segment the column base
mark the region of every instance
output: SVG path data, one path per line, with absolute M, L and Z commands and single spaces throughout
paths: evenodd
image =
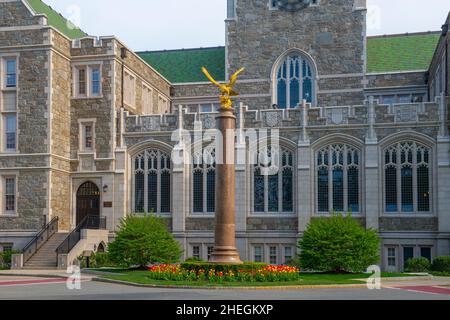
M 243 264 L 243 263 L 240 258 L 239 254 L 236 248 L 234 247 L 215 247 L 213 252 L 210 258 L 209 262 L 215 264 Z

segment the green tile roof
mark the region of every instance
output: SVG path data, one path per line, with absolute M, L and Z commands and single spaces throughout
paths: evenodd
M 49 6 L 40 0 L 27 0 L 28 3 L 33 10 L 38 14 L 45 14 L 48 19 L 48 24 L 50 25 L 68 37 L 72 39 L 81 38 L 87 35 L 87 34 L 75 26 L 72 28 L 68 26 L 73 25 L 65 18 Z
M 179 50 L 158 51 L 148 52 L 138 52 L 137 54 L 166 78 L 173 83 L 201 82 L 208 81 L 201 71 L 201 67 L 205 66 L 216 80 L 221 81 L 225 80 L 225 47 L 215 47 L 213 48 L 185 49 Z
M 384 72 L 406 71 L 421 70 L 428 70 L 440 37 L 440 33 L 432 32 L 434 33 L 426 33 L 372 37 L 368 38 L 367 53 L 367 68 L 369 73 Z
M 368 72 L 372 73 L 381 72 L 412 71 L 417 70 L 427 70 L 430 64 L 436 48 L 440 35 L 439 31 L 438 32 L 425 33 L 368 37 L 367 56 Z M 204 48 L 161 51 L 145 52 L 138 52 L 138 55 L 151 65 L 171 82 L 175 83 L 202 82 L 206 81 L 204 75 L 200 72 L 200 68 L 204 65 L 210 70 L 214 77 L 220 81 L 225 80 L 225 47 L 217 47 L 215 48 Z

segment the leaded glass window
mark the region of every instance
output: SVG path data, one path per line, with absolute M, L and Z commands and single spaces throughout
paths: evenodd
M 134 211 L 139 212 L 167 213 L 171 213 L 171 160 L 169 155 L 158 150 L 153 149 L 149 149 L 137 155 L 134 159 Z
M 254 167 L 253 175 L 254 213 L 292 213 L 294 210 L 294 157 L 292 152 L 282 147 L 280 152 L 280 148 L 268 147 L 261 150 L 259 160 L 263 158 L 268 159 L 267 163 L 258 162 Z M 271 166 L 274 170 L 268 170 Z M 274 160 L 276 156 L 277 161 Z
M 202 154 L 198 154 L 194 155 L 193 172 L 193 190 L 192 194 L 193 202 L 193 213 L 215 213 L 215 198 L 216 194 L 215 190 L 216 186 L 216 173 L 215 150 L 210 148 L 204 149 Z
M 430 149 L 420 143 L 412 142 L 400 142 L 388 148 L 384 151 L 385 205 L 386 212 L 393 213 L 430 212 L 431 207 L 430 194 L 431 179 L 430 172 Z
M 314 91 L 314 76 L 312 67 L 309 61 L 302 56 L 293 54 L 286 57 L 284 61 L 278 67 L 276 75 L 276 91 L 277 95 L 276 104 L 282 109 L 295 108 L 304 98 L 308 103 L 313 103 Z
M 319 213 L 342 212 L 360 213 L 360 176 L 359 172 L 360 162 L 360 155 L 358 150 L 351 146 L 344 144 L 333 144 L 319 150 L 316 155 L 317 175 L 317 210 Z

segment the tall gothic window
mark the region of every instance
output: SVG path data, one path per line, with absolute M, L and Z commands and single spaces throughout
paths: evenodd
M 171 209 L 171 161 L 170 156 L 163 152 L 154 149 L 150 149 L 142 152 L 134 158 L 134 211 L 137 212 L 170 213 Z
M 194 155 L 193 173 L 193 191 L 192 195 L 193 199 L 193 213 L 215 213 L 215 198 L 216 194 L 215 190 L 216 184 L 216 174 L 215 151 L 214 149 L 211 150 L 205 149 L 203 153 Z
M 360 175 L 359 171 L 360 165 L 360 155 L 358 150 L 351 146 L 344 144 L 332 144 L 318 151 L 316 156 L 317 164 L 317 204 L 318 212 L 322 213 L 339 212 L 345 212 L 360 213 Z
M 414 142 L 400 142 L 386 149 L 384 153 L 385 197 L 385 210 L 389 213 L 399 213 L 430 212 L 431 208 L 430 193 L 431 180 L 430 169 L 430 164 L 431 150 L 427 147 L 421 144 Z
M 293 153 L 287 149 L 281 148 L 281 150 L 272 147 L 263 149 L 260 154 L 267 155 L 268 162 L 256 161 L 258 162 L 254 167 L 253 177 L 254 199 L 254 213 L 292 213 L 294 210 L 294 200 L 293 196 L 294 180 L 294 160 Z
M 313 103 L 314 87 L 314 75 L 312 67 L 309 61 L 300 55 L 288 55 L 285 59 L 278 67 L 276 75 L 276 104 L 282 109 L 295 108 L 304 98 L 308 103 Z

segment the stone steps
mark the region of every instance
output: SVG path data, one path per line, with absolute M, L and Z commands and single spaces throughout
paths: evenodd
M 66 238 L 69 235 L 66 233 L 57 233 L 50 238 L 36 253 L 36 254 L 32 256 L 30 260 L 25 263 L 23 269 L 27 270 L 52 269 L 57 269 L 57 255 L 56 250 L 59 246 Z

